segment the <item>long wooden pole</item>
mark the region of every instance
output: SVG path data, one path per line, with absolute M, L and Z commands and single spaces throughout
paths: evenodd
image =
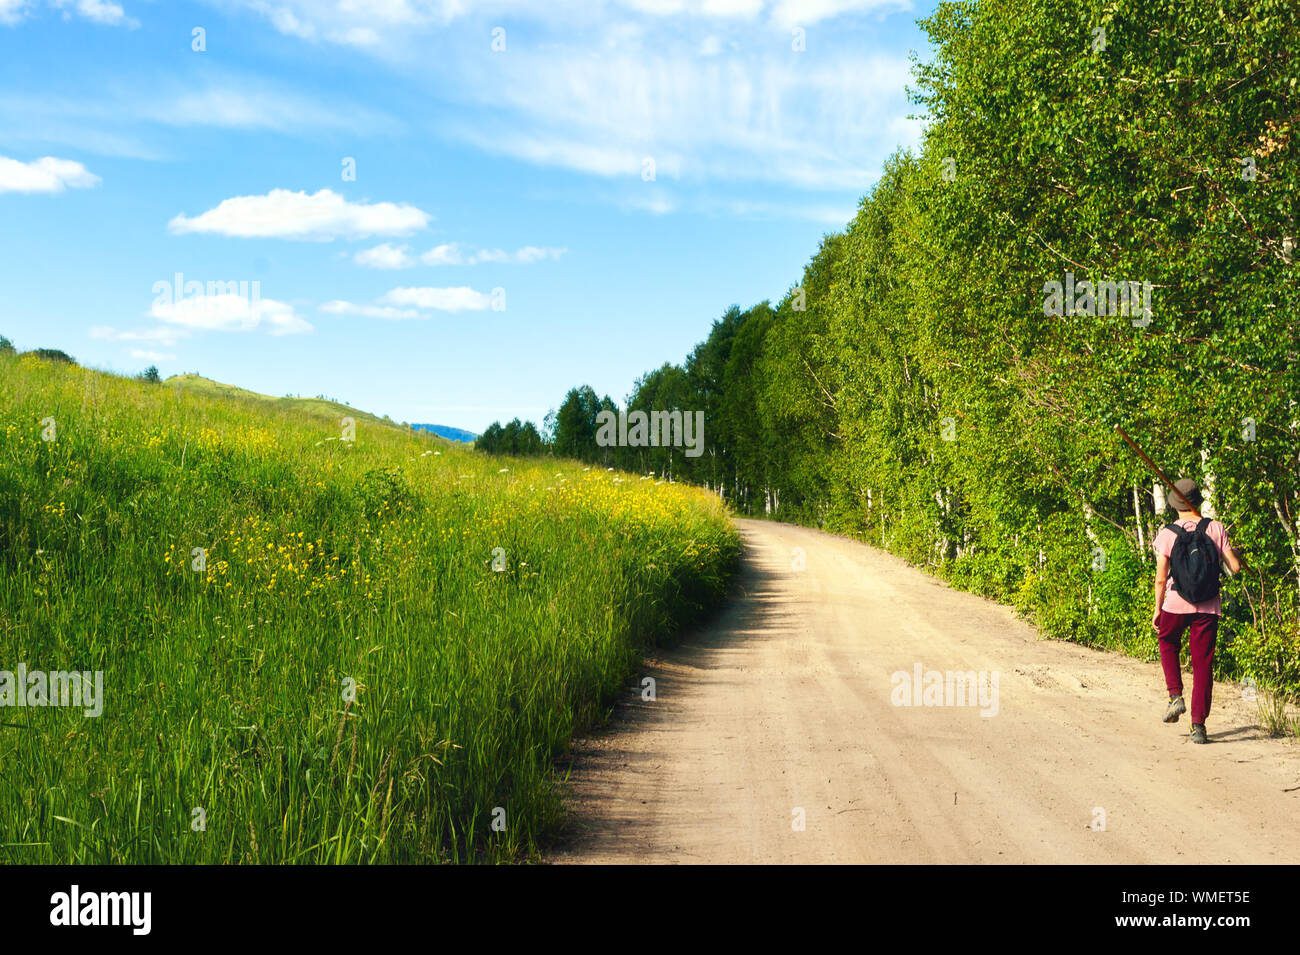
M 1116 424 L 1115 429 L 1127 444 L 1132 448 L 1139 457 L 1170 490 L 1179 499 L 1186 505 L 1185 510 L 1194 514 L 1197 519 L 1201 519 L 1200 511 L 1179 491 L 1174 483 L 1133 440 L 1123 429 L 1120 425 Z

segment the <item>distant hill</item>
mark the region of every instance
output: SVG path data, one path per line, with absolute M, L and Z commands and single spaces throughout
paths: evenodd
M 475 441 L 478 435 L 472 432 L 453 427 L 435 424 L 413 423 L 411 427 L 418 430 L 428 431 L 452 441 L 470 443 Z
M 356 419 L 395 428 L 401 427 L 398 423 L 338 402 L 320 398 L 285 397 L 277 398 L 250 391 L 192 374 L 172 375 L 164 381 L 164 385 L 207 396 L 242 399 L 248 401 L 273 403 L 279 406 Z M 458 440 L 453 438 L 448 438 L 432 426 L 412 425 L 417 429 L 429 431 L 446 440 Z M 455 433 L 459 429 L 445 429 Z

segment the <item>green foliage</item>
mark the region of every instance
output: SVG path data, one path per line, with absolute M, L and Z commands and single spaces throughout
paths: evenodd
M 367 470 L 363 476 L 359 486 L 359 495 L 363 502 L 364 510 L 368 517 L 376 519 L 405 512 L 416 506 L 418 498 L 402 470 L 396 467 L 380 467 Z
M 672 476 L 709 486 L 741 512 L 815 524 L 889 549 L 963 587 L 1019 607 L 1050 635 L 1152 656 L 1152 540 L 1167 517 L 1152 504 L 1152 479 L 1112 432 L 1121 423 L 1171 473 L 1198 477 L 1254 570 L 1227 585 L 1223 673 L 1245 674 L 1293 693 L 1299 690 L 1300 456 L 1300 277 L 1297 264 L 1300 8 L 1288 0 L 1210 4 L 1131 0 L 1104 5 L 1082 0 L 952 0 L 923 22 L 936 54 L 917 68 L 913 97 L 930 119 L 920 153 L 893 156 L 845 233 L 827 236 L 796 286 L 780 303 L 728 310 L 680 369 L 667 365 L 640 381 L 628 405 L 706 409 L 706 453 L 698 459 L 672 458 Z M 1151 314 L 1044 314 L 1051 281 L 1151 283 Z M 665 451 L 619 453 L 615 463 L 634 470 L 667 468 Z
M 596 441 L 596 422 L 599 412 L 605 408 L 613 408 L 610 398 L 598 399 L 593 389 L 585 385 L 579 388 L 571 389 L 556 413 L 552 443 L 553 453 L 557 456 L 587 462 L 607 462 L 612 457 L 609 449 L 600 448 Z
M 491 454 L 507 455 L 517 457 L 535 457 L 545 455 L 549 450 L 533 422 L 522 422 L 516 418 L 503 427 L 499 422 L 493 422 L 474 442 L 474 449 Z
M 49 361 L 72 365 L 76 364 L 75 359 L 70 356 L 61 350 L 42 348 L 33 350 L 30 354 L 38 358 Z

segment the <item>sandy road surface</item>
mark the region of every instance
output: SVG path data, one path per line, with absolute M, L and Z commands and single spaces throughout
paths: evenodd
M 564 841 L 548 856 L 552 862 L 761 863 L 1294 863 L 1300 860 L 1300 746 L 1263 737 L 1255 709 L 1236 684 L 1218 684 L 1208 724 L 1212 745 L 1191 745 L 1187 715 L 1177 725 L 1163 725 L 1164 691 L 1159 665 L 1040 638 L 1005 607 L 948 588 L 897 559 L 856 542 L 789 525 L 740 521 L 747 548 L 739 597 L 705 629 L 643 668 L 656 682 L 656 701 L 646 703 L 632 690 L 610 726 L 577 744 L 568 789 L 572 821 Z M 918 662 L 925 670 L 998 672 L 997 714 L 983 718 L 978 706 L 897 706 L 891 700 L 895 671 L 913 672 Z M 794 547 L 806 552 L 806 570 L 791 571 Z M 803 809 L 805 828 L 795 830 L 796 809 Z

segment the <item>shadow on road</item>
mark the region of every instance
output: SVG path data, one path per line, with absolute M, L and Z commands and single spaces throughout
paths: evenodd
M 673 701 L 691 693 L 694 684 L 717 679 L 703 674 L 729 667 L 728 655 L 757 641 L 783 640 L 792 630 L 792 623 L 800 615 L 786 592 L 779 601 L 772 580 L 789 570 L 786 555 L 755 549 L 748 539 L 726 605 L 703 625 L 685 632 L 678 645 L 648 654 L 606 723 L 574 741 L 571 756 L 557 761 L 557 774 L 562 781 L 567 774 L 586 780 L 581 794 L 565 781 L 560 783 L 569 817 L 546 854 L 561 863 L 569 853 L 580 854 L 599 834 L 602 847 L 645 849 L 654 828 L 650 798 L 610 799 L 618 780 L 643 779 L 655 788 L 653 803 L 680 811 L 692 805 L 691 793 L 675 793 L 657 770 L 670 751 L 673 732 Z M 643 699 L 643 678 L 654 678 L 655 700 Z M 653 737 L 669 741 L 663 749 L 646 749 L 644 743 Z M 641 745 L 628 745 L 635 738 Z

